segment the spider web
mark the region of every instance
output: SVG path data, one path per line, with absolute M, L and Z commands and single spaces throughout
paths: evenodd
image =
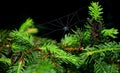
M 41 37 L 45 37 L 54 39 L 59 41 L 62 37 L 64 37 L 65 34 L 70 33 L 71 33 L 71 29 L 75 29 L 77 25 L 77 27 L 79 27 L 83 26 L 86 19 L 85 18 L 87 17 L 82 18 L 83 16 L 83 12 L 81 11 L 87 7 L 83 7 L 85 8 L 81 8 L 76 11 L 73 12 L 61 17 L 48 22 L 43 23 L 39 25 L 36 26 L 40 29 L 39 35 L 40 34 Z

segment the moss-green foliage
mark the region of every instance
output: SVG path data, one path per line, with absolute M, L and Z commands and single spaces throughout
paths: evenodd
M 89 12 L 90 17 L 88 19 L 85 25 L 85 28 L 81 28 L 75 27 L 78 29 L 74 30 L 71 31 L 73 31 L 72 35 L 71 33 L 65 34 L 64 39 L 63 37 L 59 43 L 55 40 L 50 39 L 46 38 L 43 38 L 33 35 L 38 32 L 38 29 L 34 27 L 34 23 L 32 19 L 28 18 L 21 26 L 18 30 L 7 31 L 5 30 L 0 30 L 0 73 L 119 73 L 120 63 L 120 55 L 119 57 L 120 49 L 120 43 L 113 41 L 107 39 L 114 38 L 112 39 L 117 38 L 118 30 L 114 28 L 108 29 L 105 28 L 99 29 L 100 28 L 94 25 L 98 24 L 103 25 L 102 12 L 103 14 L 102 9 L 103 9 L 99 4 L 99 2 L 91 2 L 91 6 L 88 6 Z M 100 32 L 96 30 L 92 30 L 94 26 L 98 28 Z M 94 44 L 92 46 L 91 40 L 92 37 L 94 37 L 92 40 L 94 40 Z M 99 41 L 98 37 L 100 36 L 102 37 Z M 93 32 L 97 33 L 93 36 Z

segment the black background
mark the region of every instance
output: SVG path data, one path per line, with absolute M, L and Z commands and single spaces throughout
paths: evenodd
M 39 24 L 50 21 L 52 20 L 60 17 L 75 11 L 79 9 L 81 9 L 82 16 L 80 17 L 85 17 L 87 16 L 87 12 L 88 8 L 87 7 L 90 3 L 92 1 L 99 1 L 102 6 L 103 6 L 104 10 L 104 12 L 103 17 L 106 24 L 108 28 L 114 27 L 115 28 L 119 29 L 120 13 L 119 14 L 120 7 L 119 9 L 119 4 L 118 4 L 119 2 L 111 0 L 45 0 L 41 1 L 43 0 L 34 1 L 36 0 L 32 1 L 6 1 L 4 0 L 4 3 L 2 0 L 0 3 L 0 29 L 10 29 L 19 28 L 20 25 L 29 17 L 31 17 L 33 19 L 35 23 Z
M 58 0 L 54 1 L 53 0 L 47 1 L 49 0 L 44 0 L 42 1 L 22 1 L 10 2 L 6 1 L 8 2 L 2 2 L 0 8 L 0 24 L 3 25 L 11 26 L 12 25 L 16 25 L 14 26 L 21 24 L 24 20 L 25 22 L 26 18 L 30 17 L 33 18 L 36 23 L 41 23 L 49 21 L 65 15 L 74 11 L 79 10 L 77 9 L 82 8 L 88 5 L 88 2 L 84 0 L 80 0 L 82 1 L 78 0 L 74 1 L 74 0 L 69 1 L 65 0 L 67 1 Z M 85 12 L 83 11 L 82 11 L 83 13 Z M 86 15 L 85 13 L 84 15 Z

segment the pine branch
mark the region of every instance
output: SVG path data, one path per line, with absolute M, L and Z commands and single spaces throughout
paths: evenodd
M 27 67 L 25 73 L 56 73 L 55 67 L 50 60 L 46 59 L 42 60 L 38 61 L 40 62 L 34 63 L 33 63 Z
M 30 18 L 28 18 L 21 26 L 19 29 L 20 32 L 25 32 L 28 28 L 33 27 L 33 23 L 34 23 L 32 19 Z
M 103 14 L 102 10 L 104 9 L 100 6 L 102 5 L 99 5 L 99 2 L 91 2 L 91 5 L 87 8 L 89 8 L 89 15 L 91 15 L 91 17 L 97 21 L 101 20 L 102 18 L 101 14 Z
M 104 37 L 118 38 L 116 36 L 119 32 L 118 33 L 118 29 L 112 28 L 110 29 L 106 29 L 102 30 L 102 33 Z
M 23 66 L 24 68 L 24 64 L 22 60 L 21 59 L 18 63 L 10 67 L 8 71 L 6 72 L 9 73 L 24 73 L 25 68 L 24 70 Z
M 79 40 L 81 39 L 77 36 L 79 35 L 70 34 L 66 34 L 64 38 L 61 39 L 61 43 L 62 47 L 65 47 L 63 48 L 68 47 L 74 47 L 79 45 Z
M 97 45 L 94 47 L 89 48 L 89 47 L 84 50 L 88 51 L 84 53 L 88 55 L 88 56 L 91 55 L 95 54 L 96 53 L 100 53 L 108 51 L 113 51 L 111 52 L 115 51 L 119 51 L 120 49 L 120 43 L 117 44 L 116 42 L 108 42 L 110 43 L 100 44 L 102 45 Z M 96 47 L 96 48 L 95 49 L 95 47 Z
M 20 31 L 14 30 L 16 31 L 12 31 L 10 34 L 10 38 L 11 36 L 15 42 L 21 44 L 25 45 L 34 46 L 33 39 L 33 38 L 30 34 L 26 33 L 18 32 Z
M 2 56 L 0 59 L 0 62 L 4 63 L 10 66 L 11 64 L 11 60 L 3 55 Z
M 97 73 L 119 73 L 119 72 L 115 65 L 113 64 L 110 65 L 104 62 L 102 62 L 96 61 L 96 64 L 94 64 L 94 72 Z
M 51 51 L 49 52 L 53 54 L 55 58 L 60 59 L 62 61 L 66 63 L 70 63 L 76 65 L 76 66 L 80 66 L 80 65 L 84 64 L 84 62 L 86 59 L 87 58 L 85 54 L 83 54 L 79 57 L 76 56 L 71 54 L 59 49 L 60 48 L 55 45 L 51 44 L 44 44 L 41 49 L 44 51 L 48 51 L 46 50 Z

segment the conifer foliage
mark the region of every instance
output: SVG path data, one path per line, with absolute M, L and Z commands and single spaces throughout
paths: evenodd
M 103 24 L 104 24 L 104 21 L 102 17 L 103 12 L 102 9 L 103 9 L 99 3 L 100 2 L 91 2 L 90 6 L 88 6 L 89 12 L 90 17 L 88 17 L 85 25 L 85 28 L 83 29 L 76 27 L 78 29 L 74 30 L 70 29 L 74 32 L 72 33 L 65 34 L 64 39 L 63 37 L 59 43 L 54 40 L 46 38 L 42 38 L 34 35 L 38 33 L 38 29 L 34 26 L 34 21 L 30 18 L 29 18 L 23 23 L 19 29 L 14 30 L 10 31 L 6 30 L 0 30 L 0 73 L 119 73 L 120 71 L 120 46 L 120 42 L 111 41 L 110 39 L 113 38 L 117 38 L 118 30 L 114 28 L 108 29 L 105 28 Z

